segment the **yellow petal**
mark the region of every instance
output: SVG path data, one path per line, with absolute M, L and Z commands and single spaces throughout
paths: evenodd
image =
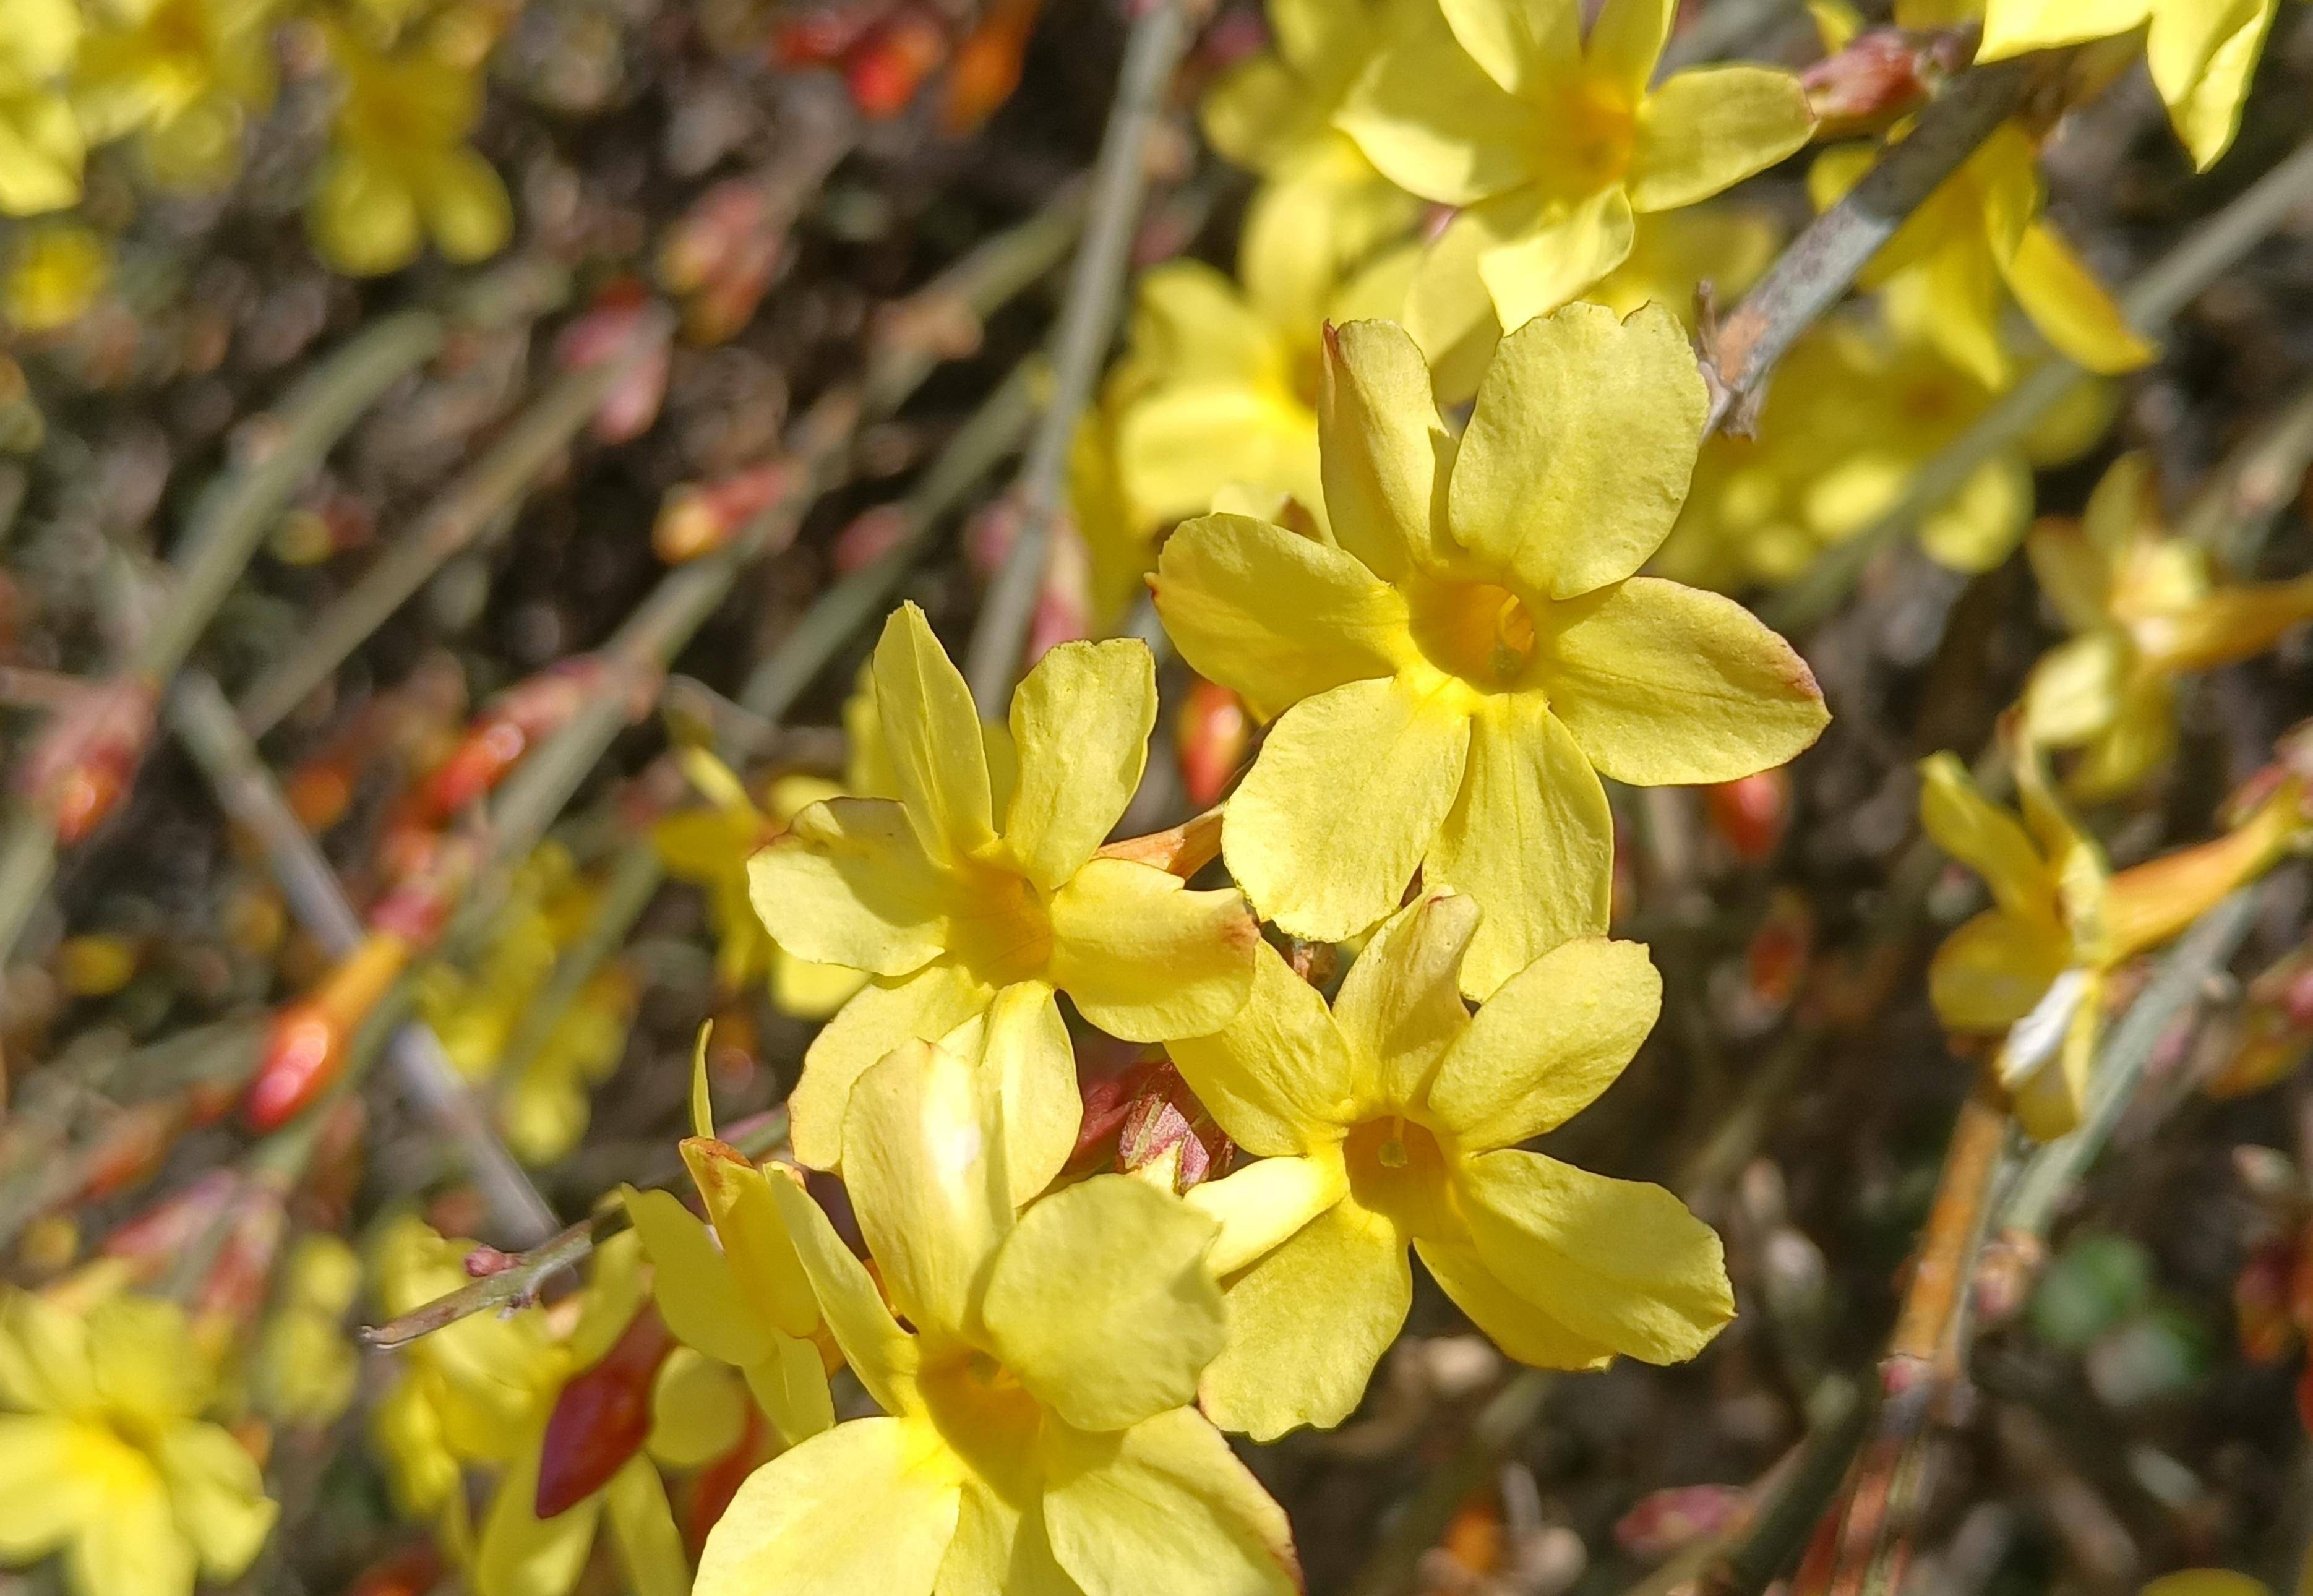
M 1615 1349 L 1576 1332 L 1521 1295 L 1493 1271 L 1471 1243 L 1425 1235 L 1415 1242 L 1416 1250 L 1447 1297 L 1506 1355 L 1530 1366 L 1551 1369 L 1594 1369 L 1608 1364 Z
M 497 1483 L 482 1528 L 472 1579 L 478 1596 L 570 1596 L 591 1550 L 602 1508 L 601 1494 L 588 1496 L 556 1516 L 541 1521 L 535 1513 L 540 1462 L 540 1434 L 533 1431 L 522 1444 L 515 1458 Z
M 1350 136 L 1377 169 L 1399 187 L 1438 203 L 1464 205 L 1526 181 L 1532 169 L 1530 110 L 1486 75 L 1448 30 L 1443 15 L 1423 6 L 1372 63 L 1337 113 L 1335 124 Z
M 791 1141 L 798 1161 L 818 1169 L 836 1169 L 842 1157 L 844 1112 L 857 1076 L 888 1053 L 908 1040 L 935 1040 L 987 1008 L 993 991 L 959 966 L 943 960 L 906 977 L 867 984 L 819 1032 L 805 1053 L 803 1074 L 788 1101 Z
M 768 1336 L 769 1354 L 743 1371 L 749 1390 L 784 1443 L 791 1445 L 829 1428 L 835 1421 L 831 1390 L 817 1344 L 774 1331 Z
M 476 151 L 462 145 L 446 152 L 433 166 L 419 197 L 427 226 L 445 259 L 467 265 L 485 259 L 503 250 L 514 228 L 511 200 L 498 174 Z
M 1056 1437 L 1060 1458 L 1045 1497 L 1046 1525 L 1057 1560 L 1088 1596 L 1144 1596 L 1159 1590 L 1170 1596 L 1288 1596 L 1300 1586 L 1288 1521 L 1215 1428 L 1192 1407 L 1164 1412 L 1118 1435 Z
M 1499 322 L 1479 266 L 1481 254 L 1499 242 L 1480 211 L 1465 209 L 1457 213 L 1420 256 L 1406 294 L 1403 320 L 1429 364 L 1438 400 L 1459 405 L 1473 397 L 1501 335 Z
M 1810 138 L 1815 123 L 1799 79 L 1788 73 L 1759 66 L 1727 66 L 1679 72 L 1646 97 L 1640 107 L 1630 190 L 1631 204 L 1640 212 L 1674 210 L 1715 195 L 1798 151 Z
M 1976 58 L 1991 62 L 2034 50 L 2045 49 L 2124 32 L 2143 22 L 2153 8 L 2148 0 L 1989 0 L 1984 12 L 1983 36 Z
M 2271 1596 L 2270 1588 L 2256 1578 L 2235 1570 L 2217 1568 L 2194 1568 L 2162 1575 L 2143 1584 L 2138 1596 Z
M 2221 587 L 2156 620 L 2140 623 L 2137 631 L 2152 659 L 2169 671 L 2201 671 L 2249 658 L 2270 648 L 2286 634 L 2313 618 L 2313 577 L 2300 577 L 2286 582 Z
M 65 208 L 79 200 L 86 142 L 79 121 L 64 95 L 35 92 L 13 96 L 0 110 L 0 214 L 28 215 Z
M 1353 681 L 1302 701 L 1276 721 L 1250 773 L 1231 797 L 1226 811 L 1222 843 L 1228 867 L 1260 913 L 1297 936 L 1342 940 L 1366 930 L 1394 907 L 1460 789 L 1472 731 L 1451 682 L 1423 689 L 1401 678 Z
M 1277 370 L 1280 352 L 1276 331 L 1253 312 L 1231 278 L 1206 263 L 1184 260 L 1162 263 L 1142 275 L 1137 288 L 1131 330 L 1132 346 L 1173 384 L 1244 388 L 1260 387 Z
M 1174 381 L 1132 402 L 1118 422 L 1118 461 L 1125 498 L 1160 522 L 1209 510 L 1221 489 L 1241 486 L 1293 496 L 1314 510 L 1321 507 L 1316 415 L 1299 397 L 1285 390 L 1281 348 L 1273 379 L 1255 384 L 1235 379 L 1218 381 Z
M 1200 673 L 1245 696 L 1257 715 L 1270 719 L 1298 701 L 1350 681 L 1388 676 L 1408 647 L 1405 600 L 1350 554 L 1244 515 L 1214 514 L 1186 522 L 1165 542 L 1153 587 L 1158 612 L 1182 655 Z
M 1095 858 L 1054 895 L 1051 906 L 1053 943 L 1050 977 L 1092 1023 L 1126 1040 L 1150 1041 L 1207 1034 L 1226 1024 L 1242 1007 L 1252 987 L 1253 947 L 1261 939 L 1241 896 L 1233 890 L 1192 891 L 1179 878 L 1153 866 L 1120 859 Z
M 958 1337 L 972 1324 L 976 1285 L 1013 1217 L 995 1144 L 1001 1125 L 993 1083 L 984 1082 L 970 1061 L 945 1047 L 912 1042 L 897 1048 L 860 1077 L 846 1115 L 844 1183 L 893 1303 L 922 1332 Z
M 1152 1415 L 1194 1400 L 1199 1376 L 1222 1348 L 1224 1330 L 1220 1293 L 1205 1258 L 1218 1229 L 1213 1220 L 1166 1191 L 1124 1175 L 1098 1175 L 1032 1204 L 998 1250 L 987 1277 L 981 1312 L 995 1354 L 1033 1395 L 1072 1425 L 1089 1431 L 1121 1431 Z
M 1581 65 L 1581 13 L 1570 0 L 1442 0 L 1441 9 L 1456 39 L 1492 81 L 1508 92 L 1532 98 L 1561 86 Z
M 2113 723 L 2082 748 L 2080 758 L 2067 774 L 2062 786 L 2067 796 L 2080 803 L 2103 802 L 2133 791 L 2173 759 L 2177 739 L 2175 690 L 2164 678 L 2142 676 L 2124 695 Z
M 144 1296 L 117 1295 L 98 1302 L 84 1316 L 89 1362 L 96 1391 L 103 1402 L 147 1421 L 195 1416 L 209 1405 L 215 1385 L 212 1366 L 194 1348 L 184 1314 L 173 1302 Z
M 1044 1529 L 1041 1500 L 1033 1495 L 1016 1502 L 981 1478 L 967 1478 L 963 1485 L 957 1531 L 937 1574 L 935 1596 L 1082 1596 L 1078 1588 L 1059 1566 Z
M 1340 986 L 1332 1014 L 1360 1077 L 1359 1095 L 1368 1112 L 1376 1103 L 1419 1104 L 1436 1064 L 1463 1035 L 1471 1022 L 1460 992 L 1459 969 L 1480 916 L 1473 899 L 1433 888 L 1384 924 L 1368 942 Z
M 1585 47 L 1588 75 L 1618 91 L 1626 101 L 1637 101 L 1651 81 L 1677 7 L 1674 0 L 1605 0 L 1599 9 Z
M 1537 693 L 1487 697 L 1474 719 L 1466 779 L 1422 867 L 1426 883 L 1465 893 L 1476 900 L 1483 915 L 1462 965 L 1464 994 L 1481 999 L 1545 951 L 1571 937 L 1602 935 L 1607 927 L 1614 838 L 1613 820 L 1605 792 L 1587 758 Z
M 1483 1005 L 1441 1062 L 1427 1101 L 1463 1147 L 1481 1150 L 1511 1145 L 1556 1127 L 1579 1112 L 1617 1078 L 1652 1029 L 1660 1007 L 1661 984 L 1643 944 L 1585 937 L 1555 947 L 1504 983 Z
M 195 1548 L 207 1575 L 220 1580 L 237 1578 L 253 1561 L 278 1517 L 278 1506 L 266 1496 L 262 1475 L 256 1461 L 231 1433 L 214 1424 L 189 1423 L 171 1426 L 159 1434 L 154 1457 L 166 1483 L 176 1523 Z
M 1327 338 L 1318 418 L 1326 505 L 1335 539 L 1371 571 L 1391 581 L 1402 580 L 1410 561 L 1433 570 L 1447 566 L 1458 552 L 1438 537 L 1439 485 L 1455 448 L 1432 401 L 1429 374 L 1420 350 L 1403 329 L 1385 321 L 1360 320 L 1334 329 Z
M 102 1498 L 94 1480 L 75 1465 L 83 1432 L 74 1421 L 51 1414 L 0 1414 L 0 1498 L 7 1504 L 0 1513 L 0 1559 L 15 1565 L 31 1562 L 67 1541 L 101 1511 Z
M 2112 589 L 2112 572 L 2110 559 L 2090 541 L 2079 522 L 2048 518 L 2035 524 L 2027 536 L 2026 548 L 2038 588 L 2071 631 L 2086 632 L 2104 623 Z
M 405 181 L 355 150 L 340 147 L 330 153 L 309 207 L 308 226 L 316 250 L 336 268 L 354 276 L 374 276 L 399 270 L 417 257 L 422 240 L 419 205 Z
M 689 1596 L 691 1573 L 664 1486 L 655 1467 L 644 1456 L 629 1459 L 612 1477 L 602 1495 L 613 1548 L 631 1596 Z
M 1004 822 L 1004 839 L 1025 873 L 1046 890 L 1056 889 L 1092 855 L 1124 811 L 1139 783 L 1157 707 L 1153 655 L 1137 638 L 1062 645 L 1044 653 L 1014 693 L 1009 716 L 1019 770 Z
M 1239 1013 L 1218 1032 L 1171 1041 L 1166 1049 L 1182 1074 L 1224 1131 L 1244 1150 L 1266 1157 L 1300 1153 L 1334 1136 L 1351 1094 L 1352 1065 L 1322 995 L 1293 972 L 1274 948 L 1261 941 L 1253 950 L 1254 967 L 1249 997 Z
M 1639 577 L 1570 602 L 1551 646 L 1552 665 L 1546 682 L 1553 711 L 1599 772 L 1627 784 L 1648 785 L 1730 780 L 1784 763 L 1812 743 L 1830 719 L 1810 670 L 1790 645 L 1731 599 L 1655 578 Z
M 1500 241 L 1482 250 L 1477 266 L 1502 327 L 1514 329 L 1552 312 L 1579 296 L 1623 264 L 1629 255 L 1635 237 L 1635 221 L 1628 190 L 1617 185 L 1602 188 L 1571 206 L 1553 206 L 1538 213 L 1515 208 L 1521 202 L 1532 204 L 1525 192 L 1474 208 L 1471 214 Z
M 913 1424 L 889 1417 L 850 1420 L 806 1442 L 751 1474 L 708 1535 L 700 1557 L 695 1596 L 927 1596 L 958 1526 L 960 1486 Z
M 1255 171 L 1265 171 L 1289 154 L 1293 141 L 1280 134 L 1300 109 L 1306 93 L 1299 76 L 1275 54 L 1253 54 L 1230 65 L 1207 90 L 1199 106 L 1200 126 L 1209 143 L 1229 161 Z
M 1563 599 L 1629 576 L 1660 545 L 1676 517 L 1696 456 L 1704 406 L 1703 388 L 1691 348 L 1676 316 L 1656 305 L 1620 322 L 1604 307 L 1576 303 L 1505 336 L 1487 375 L 1455 463 L 1448 495 L 1452 532 L 1464 548 L 1503 564 L 1536 591 Z
M 1923 523 L 1919 536 L 1923 549 L 1939 563 L 1965 574 L 1993 569 L 2010 557 L 2030 516 L 2035 497 L 2030 463 L 2019 453 L 2006 453 L 1988 461 L 1967 478 L 1953 499 Z
M 652 1384 L 652 1425 L 645 1445 L 652 1457 L 674 1468 L 698 1468 L 732 1451 L 744 1437 L 746 1421 L 743 1404 L 739 1401 L 732 1371 L 712 1357 L 686 1345 L 673 1348 Z
M 85 1321 L 31 1292 L 0 1288 L 0 1396 L 13 1407 L 33 1412 L 65 1414 L 84 1411 L 95 1406 L 97 1394 L 88 1349 L 88 1330 Z
M 853 1373 L 885 1412 L 896 1414 L 912 1410 L 919 1353 L 914 1339 L 897 1324 L 866 1267 L 834 1231 L 831 1222 L 793 1171 L 776 1166 L 770 1175 L 771 1190 L 813 1286 L 826 1324 Z
M 2070 748 L 2089 741 L 2110 726 L 2119 714 L 2130 659 L 2126 643 L 2115 632 L 2098 631 L 2071 640 L 2049 651 L 2036 663 L 2027 680 L 2022 700 L 2026 725 L 2035 739 L 2052 748 Z
M 2036 843 L 2012 813 L 1985 801 L 1957 757 L 1945 750 L 1921 761 L 1921 820 L 1925 830 L 1943 850 L 1980 875 L 2001 905 L 2017 916 L 2053 917 L 2055 884 Z
M 2046 222 L 2036 222 L 2025 230 L 2017 251 L 2003 265 L 2009 287 L 2039 331 L 2060 351 L 2088 371 L 2112 375 L 2142 366 L 2153 357 L 2156 349 L 2130 326 L 2124 311 L 2089 269 Z
M 752 1315 L 732 1275 L 731 1266 L 704 1224 L 668 1191 L 629 1188 L 621 1191 L 622 1204 L 653 1267 L 653 1298 L 670 1332 L 682 1343 L 726 1364 L 741 1368 L 766 1354 L 765 1324 Z
M 1735 1314 L 1719 1238 L 1672 1194 L 1652 1184 L 1610 1179 L 1534 1153 L 1505 1149 L 1463 1161 L 1456 1172 L 1478 1255 L 1511 1288 L 1579 1336 L 1642 1361 L 1665 1364 L 1693 1356 Z
M 780 947 L 799 958 L 896 978 L 921 968 L 942 951 L 941 878 L 900 804 L 887 800 L 836 798 L 801 811 L 789 830 L 747 861 L 750 897 L 757 916 Z
M 763 1333 L 775 1330 L 795 1337 L 811 1335 L 818 1321 L 815 1302 L 784 1221 L 772 1197 L 768 1175 L 735 1149 L 719 1142 L 692 1136 L 682 1143 L 682 1153 L 714 1224 L 731 1286 Z M 730 1361 L 744 1365 L 762 1356 L 767 1341 L 759 1337 L 752 1346 L 734 1347 L 743 1355 Z
M 1356 1410 L 1378 1361 L 1403 1327 L 1411 1305 L 1412 1284 L 1405 1244 L 1391 1223 L 1346 1199 L 1321 1213 L 1231 1283 L 1226 1294 L 1227 1346 L 1205 1373 L 1200 1388 L 1202 1406 L 1216 1425 L 1265 1443 L 1304 1425 L 1330 1429 Z
M 1186 1201 L 1212 1217 L 1221 1228 L 1209 1258 L 1216 1275 L 1227 1276 L 1272 1249 L 1344 1197 L 1349 1186 L 1339 1153 L 1330 1150 L 1310 1157 L 1264 1157 L 1219 1179 L 1201 1182 L 1186 1193 Z
M 979 720 L 967 686 L 932 632 L 922 611 L 912 601 L 904 603 L 888 618 L 874 654 L 874 684 L 882 738 L 902 805 L 926 854 L 935 860 L 957 860 L 984 846 L 994 838 L 989 767 Z
M 2066 964 L 2070 951 L 2053 925 L 1989 909 L 1966 922 L 1947 937 L 1935 954 L 1928 974 L 1931 1001 L 1942 1023 L 1957 1030 L 1987 1033 L 2001 1032 L 2031 1012 Z
M 965 1053 L 997 1092 L 1003 1110 L 1005 1185 L 1016 1207 L 1039 1194 L 1055 1179 L 1074 1151 L 1083 1113 L 1072 1046 L 1051 988 L 1039 982 L 1022 982 L 999 990 L 981 1023 L 967 1022 L 943 1043 Z
M 823 1020 L 831 1016 L 863 987 L 869 978 L 856 969 L 802 960 L 774 951 L 768 962 L 770 991 L 773 1004 L 781 1013 L 798 1019 Z
M 2279 8 L 2276 0 L 2230 0 L 2224 4 L 2155 7 L 2146 51 L 2153 81 L 2169 109 L 2171 123 L 2199 171 L 2207 171 L 2230 145 L 2238 130 L 2250 84 Z
M 101 1507 L 70 1546 L 66 1559 L 67 1583 L 78 1596 L 191 1596 L 198 1574 L 195 1551 L 173 1522 L 168 1496 L 140 1454 L 125 1451 L 120 1460 L 128 1467 L 107 1485 Z

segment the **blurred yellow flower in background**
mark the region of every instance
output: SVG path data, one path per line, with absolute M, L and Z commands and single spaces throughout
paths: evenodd
M 332 1424 L 350 1405 L 358 1382 L 359 1358 L 345 1323 L 361 1291 L 362 1269 L 358 1255 L 339 1236 L 317 1231 L 300 1238 L 287 1260 L 274 1311 L 266 1321 L 250 1372 L 260 1408 L 269 1416 L 286 1422 L 318 1426 Z
M 0 9 L 0 213 L 21 216 L 63 208 L 78 200 L 86 138 L 65 90 L 65 77 L 73 64 L 84 31 L 81 12 L 73 0 L 8 0 Z
M 1086 1596 L 1285 1596 L 1299 1584 L 1287 1520 L 1194 1403 L 1198 1376 L 1223 1343 L 1223 1303 L 1205 1261 L 1215 1224 L 1171 1194 L 1128 1175 L 1095 1175 L 1015 1213 L 1006 1169 L 1007 1114 L 982 1068 L 950 1048 L 916 1041 L 899 1048 L 861 1075 L 846 1108 L 847 1188 L 890 1303 L 792 1171 L 774 1165 L 768 1181 L 844 1360 L 884 1415 L 838 1423 L 753 1473 L 709 1535 L 700 1560 L 698 1596 L 931 1596 L 931 1592 L 1081 1592 Z
M 2262 653 L 2290 629 L 2313 618 L 2313 575 L 2265 584 L 2219 582 L 2205 548 L 2165 531 L 2149 460 L 2132 453 L 2116 460 L 2098 486 L 2081 520 L 2045 519 L 2033 528 L 2026 545 L 2041 590 L 2073 636 L 2042 657 L 2033 669 L 2021 702 L 2027 732 L 2045 747 L 2080 750 L 2064 782 L 2067 794 L 2085 803 L 2130 792 L 2168 764 L 2176 748 L 2178 679 Z
M 1431 402 L 1429 373 L 1410 337 L 1388 322 L 1341 327 L 1328 350 L 1322 440 L 1331 535 L 1312 538 L 1247 516 L 1218 514 L 1187 523 L 1165 544 L 1155 584 L 1158 612 L 1186 662 L 1276 723 L 1224 812 L 1223 854 L 1256 909 L 1295 935 L 1335 942 L 1367 930 L 1396 908 L 1412 875 L 1471 894 L 1485 910 L 1461 978 L 1479 998 L 1553 945 L 1606 929 L 1614 824 L 1600 776 L 1640 785 L 1724 781 L 1783 762 L 1811 742 L 1827 718 L 1808 669 L 1789 645 L 1726 598 L 1635 574 L 1671 530 L 1702 431 L 1703 388 L 1684 329 L 1659 305 L 1620 321 L 1604 306 L 1575 304 L 1503 338 L 1464 434 L 1453 439 Z
M 0 310 L 12 326 L 27 332 L 49 331 L 73 322 L 92 305 L 111 276 L 111 247 L 103 234 L 76 221 L 58 220 L 28 224 L 17 231 L 9 243 L 4 281 L 0 281 Z
M 259 1465 L 228 1431 L 201 1418 L 215 1396 L 215 1371 L 175 1304 L 128 1295 L 105 1297 L 79 1312 L 26 1292 L 9 1290 L 0 1301 L 0 1562 L 20 1566 L 59 1551 L 66 1581 L 80 1596 L 188 1596 L 200 1576 L 233 1580 L 248 1569 L 272 1529 L 278 1509 L 266 1495 Z
M 1477 905 L 1464 896 L 1430 893 L 1390 918 L 1358 955 L 1332 1008 L 1264 943 L 1253 1000 L 1218 1035 L 1171 1044 L 1168 1052 L 1219 1125 L 1260 1161 L 1191 1190 L 1188 1200 L 1221 1222 L 1211 1263 L 1227 1282 L 1227 1345 L 1202 1378 L 1200 1399 L 1216 1423 L 1268 1441 L 1299 1425 L 1334 1425 L 1351 1413 L 1412 1306 L 1408 1250 L 1417 1250 L 1448 1296 L 1513 1358 L 1548 1368 L 1596 1368 L 1622 1353 L 1659 1364 L 1693 1357 L 1735 1313 L 1719 1237 L 1662 1187 L 1607 1179 L 1517 1146 L 1572 1118 L 1614 1082 L 1653 1027 L 1661 986 L 1642 944 L 1586 938 L 1562 943 L 1510 978 L 1473 1016 L 1463 1002 L 1459 967 L 1478 923 Z
M 1675 7 L 1667 0 L 1608 0 L 1585 36 L 1578 0 L 1443 0 L 1393 38 L 1352 90 L 1337 120 L 1379 171 L 1409 191 L 1461 209 L 1422 259 L 1408 310 L 1415 323 L 1441 327 L 1467 314 L 1432 312 L 1433 295 L 1464 305 L 1470 277 L 1481 279 L 1503 329 L 1512 329 L 1579 296 L 1630 256 L 1638 215 L 1677 209 L 1710 197 L 1790 155 L 1807 142 L 1814 122 L 1797 77 L 1766 67 L 1720 65 L 1652 80 Z M 1428 346 L 1451 341 L 1429 334 Z
M 331 57 L 344 81 L 331 146 L 309 209 L 309 228 L 316 249 L 333 267 L 352 276 L 372 276 L 395 271 L 413 261 L 429 237 L 445 258 L 462 265 L 484 259 L 503 249 L 513 231 L 512 202 L 496 170 L 465 142 L 481 116 L 482 85 L 479 66 L 460 65 L 416 47 L 381 53 L 340 28 L 330 32 Z
M 75 79 L 75 100 L 92 143 L 136 135 L 147 168 L 156 181 L 171 188 L 216 189 L 229 181 L 239 166 L 244 129 L 251 115 L 268 109 L 277 88 L 270 31 L 280 8 L 277 0 L 96 0 L 97 21 L 84 43 Z

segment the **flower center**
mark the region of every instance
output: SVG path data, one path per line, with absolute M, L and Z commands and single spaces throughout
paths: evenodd
M 1636 106 L 1617 87 L 1601 83 L 1585 82 L 1543 108 L 1539 120 L 1544 169 L 1552 173 L 1562 198 L 1580 198 L 1622 181 L 1629 172 L 1635 145 Z
M 1536 650 L 1537 636 L 1533 614 L 1525 602 L 1507 588 L 1483 583 L 1450 582 L 1418 577 L 1407 583 L 1413 640 L 1432 664 L 1485 693 L 1506 692 L 1526 685 Z
M 1009 1369 L 987 1354 L 953 1343 L 945 1351 L 931 1350 L 917 1381 L 929 1419 L 949 1448 L 978 1475 L 1008 1494 L 1017 1495 L 1033 1464 L 1036 1442 L 1043 1425 L 1044 1410 Z
M 1403 1115 L 1393 1114 L 1362 1123 L 1350 1132 L 1343 1145 L 1343 1156 L 1352 1195 L 1362 1206 L 1396 1220 L 1403 1229 L 1418 1234 L 1438 1235 L 1448 1232 L 1447 1181 L 1448 1158 L 1432 1130 Z
M 1052 951 L 1052 933 L 1048 904 L 1036 885 L 1015 871 L 977 860 L 964 864 L 952 890 L 947 916 L 947 945 L 951 953 L 977 977 L 991 985 L 1003 986 L 1038 975 L 1048 964 Z

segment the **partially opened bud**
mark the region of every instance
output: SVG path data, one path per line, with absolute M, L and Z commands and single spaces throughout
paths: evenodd
M 1878 27 L 1861 33 L 1835 53 L 1807 68 L 1799 80 L 1816 121 L 1818 139 L 1837 139 L 1881 131 L 1918 108 L 1931 93 L 1936 83 L 1964 62 L 1964 48 L 1953 35 Z
M 1235 1147 L 1168 1059 L 1148 1070 L 1118 1127 L 1117 1167 L 1175 1192 L 1183 1191 L 1226 1172 Z

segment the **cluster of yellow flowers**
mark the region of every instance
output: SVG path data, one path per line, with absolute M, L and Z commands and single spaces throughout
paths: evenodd
M 448 259 L 471 262 L 496 253 L 512 232 L 512 206 L 499 176 L 466 142 L 480 117 L 483 66 L 505 19 L 492 0 L 381 0 L 344 7 L 303 7 L 284 0 L 0 0 L 0 215 L 45 218 L 13 231 L 0 301 L 12 325 L 34 332 L 66 324 L 88 306 L 110 272 L 110 241 L 98 222 L 66 214 L 82 198 L 84 166 L 101 146 L 119 145 L 141 180 L 163 191 L 215 193 L 234 180 L 253 125 L 273 107 L 279 35 L 300 29 L 310 41 L 298 54 L 331 70 L 338 96 L 330 146 L 314 180 L 308 218 L 314 246 L 335 269 L 357 276 L 393 271 L 411 262 L 429 238 Z

